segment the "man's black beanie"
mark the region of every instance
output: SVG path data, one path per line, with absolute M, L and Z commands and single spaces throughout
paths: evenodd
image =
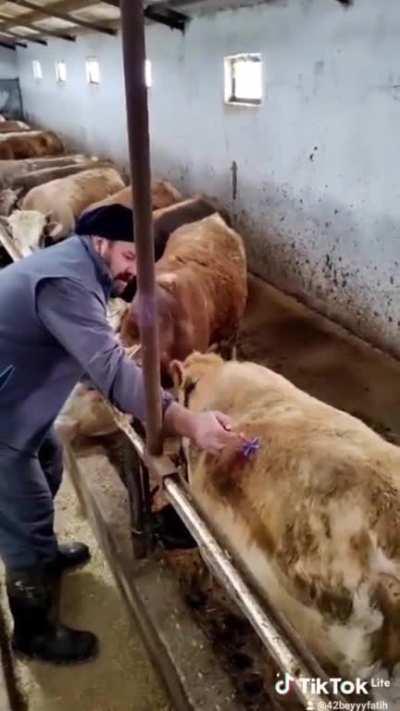
M 98 207 L 82 215 L 77 222 L 75 230 L 76 234 L 83 236 L 98 236 L 113 241 L 125 241 L 133 243 L 134 239 L 133 214 L 132 210 L 120 204 L 113 204 Z

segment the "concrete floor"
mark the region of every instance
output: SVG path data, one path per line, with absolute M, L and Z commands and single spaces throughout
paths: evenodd
M 90 663 L 72 667 L 56 667 L 36 662 L 16 662 L 16 680 L 29 711 L 143 711 L 172 711 L 171 706 L 145 650 L 138 632 L 129 618 L 118 589 L 86 519 L 82 515 L 71 483 L 66 479 L 57 498 L 57 528 L 60 540 L 82 540 L 90 546 L 93 556 L 91 563 L 82 570 L 66 575 L 64 579 L 61 607 L 62 619 L 65 623 L 83 629 L 90 629 L 98 635 L 101 645 L 101 652 L 98 659 Z

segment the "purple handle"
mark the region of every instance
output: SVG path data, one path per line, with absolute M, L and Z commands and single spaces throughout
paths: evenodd
M 241 450 L 243 456 L 248 459 L 253 455 L 259 450 L 261 446 L 259 438 L 257 437 L 246 441 Z

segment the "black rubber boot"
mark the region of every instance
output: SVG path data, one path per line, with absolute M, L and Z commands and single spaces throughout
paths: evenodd
M 30 568 L 17 571 L 7 571 L 7 590 L 9 603 L 14 621 L 14 631 L 11 644 L 15 654 L 26 657 L 60 665 L 81 663 L 93 659 L 98 654 L 98 640 L 91 632 L 74 630 L 63 625 L 58 620 L 58 615 L 55 611 L 58 606 L 54 601 L 57 594 L 55 578 L 47 574 L 40 568 Z
M 72 542 L 69 544 L 60 544 L 58 547 L 58 555 L 54 563 L 55 568 L 60 573 L 66 572 L 73 569 L 80 568 L 87 564 L 91 558 L 88 546 L 80 542 Z

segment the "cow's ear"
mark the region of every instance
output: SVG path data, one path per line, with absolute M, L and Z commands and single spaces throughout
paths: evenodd
M 172 360 L 169 366 L 169 373 L 172 379 L 175 388 L 181 387 L 183 382 L 184 376 L 184 372 L 183 365 L 180 361 L 176 360 Z

